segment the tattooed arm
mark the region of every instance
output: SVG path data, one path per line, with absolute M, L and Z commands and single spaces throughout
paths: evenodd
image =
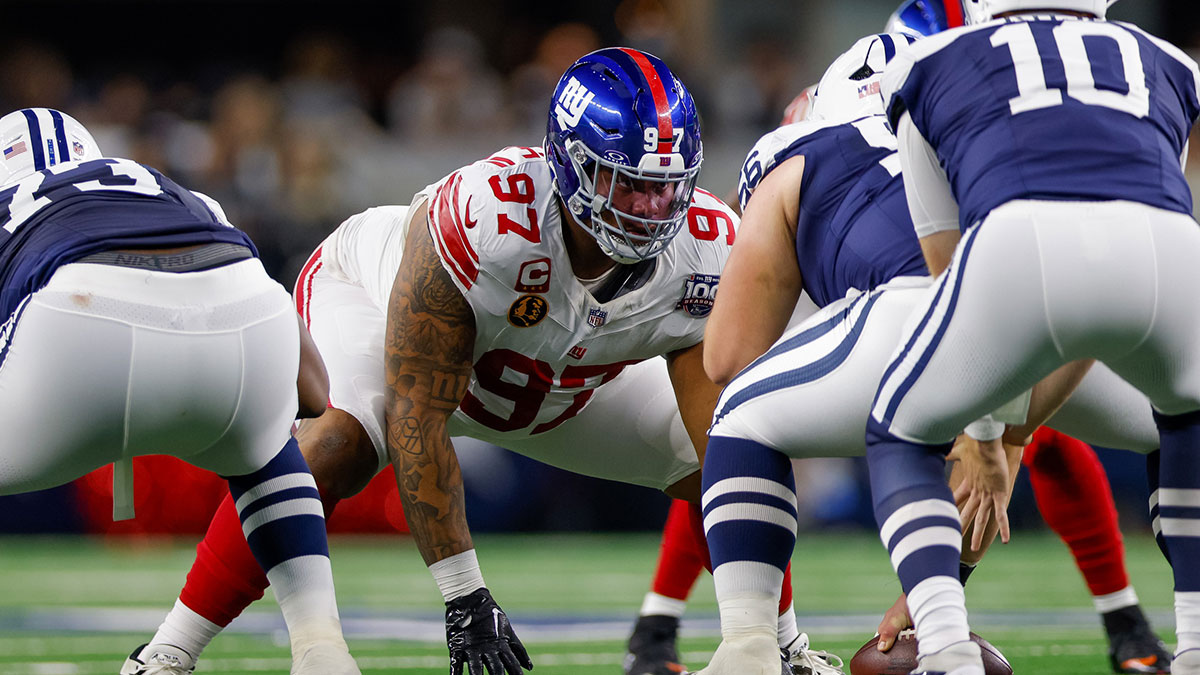
M 387 442 L 408 524 L 427 565 L 473 548 L 465 513 L 462 474 L 447 431 L 447 422 L 465 394 L 471 374 L 475 327 L 471 309 L 440 263 L 423 212 L 414 217 L 407 236 L 403 258 L 391 292 L 387 316 L 385 357 L 388 394 L 386 405 Z

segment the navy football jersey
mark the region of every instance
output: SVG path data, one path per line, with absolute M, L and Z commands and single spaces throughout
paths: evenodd
M 869 290 L 899 275 L 928 275 L 908 210 L 895 140 L 883 117 L 876 114 L 844 125 L 810 121 L 784 126 L 763 137 L 748 156 L 740 178 L 739 198 L 744 208 L 752 190 L 775 166 L 798 154 L 805 157 L 799 205 L 796 252 L 803 285 L 817 306 L 825 306 L 845 296 L 849 289 Z
M 882 82 L 888 116 L 894 127 L 905 112 L 938 155 L 960 209 L 960 227 L 965 229 L 1005 202 L 1017 199 L 1085 201 L 1128 200 L 1190 215 L 1193 202 L 1179 162 L 1190 130 L 1200 112 L 1200 76 L 1195 62 L 1179 49 L 1128 24 L 1059 15 L 1014 17 L 942 33 L 918 42 L 890 63 Z
M 183 188 L 153 169 L 125 159 L 107 158 L 62 165 L 34 173 L 0 191 L 0 318 L 10 316 L 25 296 L 43 287 L 56 268 L 100 250 L 166 248 L 219 242 L 243 245 L 258 255 L 247 235 L 230 225 L 215 202 Z

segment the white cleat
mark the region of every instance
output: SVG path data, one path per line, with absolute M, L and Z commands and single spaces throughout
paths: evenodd
M 810 649 L 810 642 L 806 633 L 802 633 L 786 647 L 781 649 L 784 661 L 790 669 L 789 675 L 845 675 L 843 668 L 843 660 L 839 657 L 826 651 Z
M 301 653 L 293 657 L 291 675 L 361 675 L 359 668 L 344 644 L 322 643 L 309 646 Z
M 125 662 L 120 670 L 118 675 L 192 675 L 196 664 L 196 659 L 182 649 L 169 645 L 149 645 L 143 644 L 134 650 Z
M 1200 649 L 1194 648 L 1185 650 L 1176 654 L 1171 664 L 1171 672 L 1175 675 L 1200 675 Z
M 781 675 L 780 651 L 774 635 L 752 635 L 723 640 L 707 667 L 700 671 L 695 675 Z

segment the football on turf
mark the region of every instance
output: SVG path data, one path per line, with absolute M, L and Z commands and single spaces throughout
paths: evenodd
M 850 661 L 850 675 L 907 675 L 917 667 L 917 643 L 914 630 L 910 629 L 901 632 L 892 648 L 886 652 L 879 652 L 877 648 L 878 636 L 874 637 L 859 649 Z M 985 675 L 1012 675 L 1012 668 L 1001 652 L 984 639 L 972 632 L 969 637 L 981 647 Z

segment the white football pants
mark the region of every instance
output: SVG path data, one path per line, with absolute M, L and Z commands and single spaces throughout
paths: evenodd
M 1200 318 L 1195 299 L 1200 286 L 1200 226 L 1189 216 L 1131 202 L 1069 202 L 1015 201 L 993 210 L 980 226 L 965 233 L 950 267 L 912 315 L 880 386 L 871 415 L 900 439 L 929 444 L 948 442 L 969 422 L 1012 399 L 1063 363 L 1092 356 L 1144 393 L 1158 411 L 1172 416 L 1200 409 Z
M 169 454 L 223 475 L 242 475 L 258 470 L 279 452 L 288 438 L 297 407 L 296 381 L 299 359 L 299 341 L 294 308 L 286 291 L 268 276 L 257 258 L 191 273 L 169 273 L 87 263 L 68 264 L 58 269 L 44 288 L 31 295 L 0 333 L 6 353 L 0 366 L 0 425 L 6 438 L 0 451 L 0 493 L 16 493 L 60 485 L 115 460 L 146 454 Z

